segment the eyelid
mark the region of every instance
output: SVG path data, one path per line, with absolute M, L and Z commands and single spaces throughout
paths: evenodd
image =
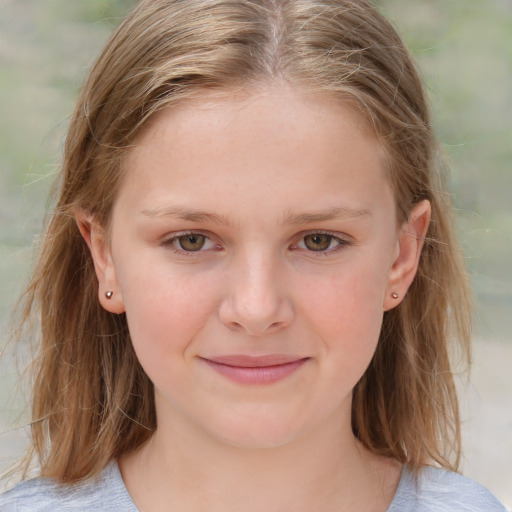
M 336 232 L 333 232 L 325 230 L 308 230 L 310 231 L 298 233 L 299 242 L 292 244 L 292 250 L 298 249 L 306 252 L 315 256 L 325 256 L 333 254 L 346 247 L 353 244 L 353 240 L 347 235 Z M 321 251 L 315 251 L 307 248 L 298 247 L 298 243 L 302 241 L 306 236 L 317 235 L 326 235 L 332 237 L 332 239 L 338 242 L 338 245 L 332 248 Z
M 211 234 L 200 230 L 184 230 L 186 231 L 177 232 L 165 237 L 162 242 L 161 245 L 169 249 L 173 252 L 180 255 L 191 256 L 217 249 L 220 249 L 220 244 L 214 241 Z M 184 249 L 178 247 L 174 244 L 179 238 L 189 236 L 191 235 L 198 235 L 203 237 L 213 245 L 213 247 L 202 248 L 196 251 L 188 251 Z
M 318 230 L 309 230 L 298 234 L 295 238 L 299 240 L 290 246 L 290 250 L 302 250 L 314 256 L 325 256 L 333 254 L 346 247 L 354 243 L 350 236 L 336 232 Z M 190 256 L 197 256 L 202 253 L 221 249 L 221 245 L 214 241 L 211 233 L 200 230 L 186 230 L 184 231 L 176 232 L 164 238 L 160 245 L 168 248 L 173 252 L 179 255 Z M 338 243 L 335 247 L 321 251 L 316 251 L 309 249 L 297 246 L 307 236 L 315 235 L 316 234 L 329 236 Z M 196 251 L 189 251 L 179 248 L 174 244 L 179 238 L 190 235 L 197 235 L 204 236 L 213 246 L 202 248 Z

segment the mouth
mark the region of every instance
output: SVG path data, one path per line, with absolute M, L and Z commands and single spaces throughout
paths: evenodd
M 295 356 L 273 354 L 262 356 L 232 355 L 209 358 L 200 358 L 213 370 L 232 381 L 240 384 L 255 385 L 270 384 L 284 379 L 292 374 L 300 368 L 309 358 L 302 358 Z

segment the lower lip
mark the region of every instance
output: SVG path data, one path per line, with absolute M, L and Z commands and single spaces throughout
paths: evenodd
M 203 359 L 212 369 L 230 380 L 240 384 L 257 385 L 270 384 L 284 379 L 289 376 L 301 367 L 307 360 L 306 358 L 294 361 L 276 365 L 260 367 L 247 367 L 233 366 L 215 362 L 207 359 Z

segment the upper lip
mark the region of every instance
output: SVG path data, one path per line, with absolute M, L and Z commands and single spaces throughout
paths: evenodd
M 276 366 L 299 361 L 308 358 L 294 355 L 274 354 L 270 354 L 268 355 L 253 356 L 247 355 L 229 355 L 209 357 L 203 357 L 202 359 L 216 363 L 236 367 L 254 368 Z

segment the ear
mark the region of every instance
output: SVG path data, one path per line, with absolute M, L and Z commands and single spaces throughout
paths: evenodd
M 99 301 L 103 308 L 108 311 L 114 313 L 123 313 L 125 310 L 123 299 L 109 245 L 104 229 L 95 221 L 93 216 L 84 211 L 79 211 L 75 217 L 79 229 L 81 234 L 88 246 L 93 260 L 95 271 L 98 281 L 98 295 Z M 111 299 L 107 298 L 106 292 L 112 292 Z
M 401 226 L 398 238 L 396 256 L 389 274 L 388 280 L 388 284 L 384 301 L 383 310 L 387 311 L 395 307 L 402 301 L 415 277 L 418 268 L 420 257 L 431 216 L 431 206 L 429 200 L 422 200 L 412 208 L 408 220 Z

